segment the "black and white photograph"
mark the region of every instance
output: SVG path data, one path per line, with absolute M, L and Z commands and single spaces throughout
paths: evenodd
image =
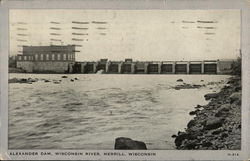
M 134 11 L 122 10 L 41 10 L 31 9 L 17 10 L 13 9 L 9 11 L 10 43 L 9 68 L 9 136 L 8 144 L 10 149 L 100 149 L 107 150 L 111 149 L 190 150 L 241 150 L 241 50 L 240 45 L 241 19 L 239 10 L 192 10 L 167 11 L 141 10 Z
M 35 160 L 39 159 L 74 160 L 247 160 L 249 156 L 250 141 L 249 137 L 249 119 L 250 111 L 248 99 L 250 95 L 249 63 L 250 39 L 247 35 L 250 24 L 250 8 L 244 7 L 249 2 L 236 2 L 229 0 L 227 4 L 223 0 L 207 2 L 196 0 L 178 2 L 170 0 L 147 1 L 141 0 L 135 1 L 134 6 L 123 1 L 115 2 L 111 0 L 94 2 L 72 0 L 72 4 L 68 0 L 61 1 L 55 0 L 43 2 L 38 0 L 27 2 L 13 0 L 8 2 L 4 0 L 0 5 L 1 56 L 0 99 L 0 158 L 10 160 Z

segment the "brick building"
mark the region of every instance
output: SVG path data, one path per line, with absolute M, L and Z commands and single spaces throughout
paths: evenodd
M 27 72 L 50 73 L 63 73 L 67 72 L 69 68 L 69 64 L 71 64 L 75 62 L 75 46 L 73 45 L 68 45 L 66 46 L 23 46 L 23 54 L 21 55 L 17 55 L 17 68 L 23 69 Z

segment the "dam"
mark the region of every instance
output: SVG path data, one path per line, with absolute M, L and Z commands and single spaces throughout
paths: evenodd
M 78 62 L 70 63 L 68 73 L 83 73 L 81 74 L 97 73 L 98 71 L 102 71 L 106 74 L 229 74 L 231 69 L 230 68 L 230 64 L 227 64 L 227 68 L 221 65 L 220 60 L 215 60 L 193 61 L 134 61 L 131 59 L 125 59 L 125 61 L 108 61 L 108 59 L 101 59 L 100 61 L 94 62 Z

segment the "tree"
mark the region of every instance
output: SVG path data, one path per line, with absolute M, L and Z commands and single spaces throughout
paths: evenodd
M 234 61 L 234 63 L 232 65 L 232 74 L 235 75 L 241 76 L 241 74 L 242 70 L 241 72 L 242 64 L 242 55 L 240 52 L 240 56 L 236 59 L 238 60 Z

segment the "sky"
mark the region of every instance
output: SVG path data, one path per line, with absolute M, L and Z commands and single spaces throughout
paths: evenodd
M 63 45 L 74 44 L 79 46 L 75 47 L 77 51 L 76 56 L 76 61 L 95 61 L 104 58 L 119 61 L 129 57 L 134 60 L 147 61 L 167 61 L 176 60 L 180 61 L 197 60 L 233 59 L 239 56 L 240 47 L 241 25 L 240 10 L 100 10 L 52 9 L 48 10 L 42 9 L 11 9 L 9 13 L 10 41 L 10 55 L 22 54 L 22 45 L 42 46 L 53 45 Z

